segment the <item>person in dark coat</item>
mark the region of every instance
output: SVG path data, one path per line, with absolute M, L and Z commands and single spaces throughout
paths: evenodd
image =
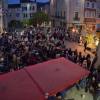
M 91 66 L 91 60 L 89 59 L 87 59 L 87 69 L 90 70 Z
M 87 40 L 84 44 L 84 53 L 86 51 L 87 47 Z

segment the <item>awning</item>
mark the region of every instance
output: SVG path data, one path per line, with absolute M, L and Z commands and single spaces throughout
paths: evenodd
M 80 66 L 73 63 L 68 60 L 67 60 L 63 58 L 57 58 L 59 59 L 52 60 L 42 63 L 32 66 L 25 68 L 19 71 L 14 72 L 3 75 L 0 76 L 0 100 L 44 100 L 45 94 L 48 93 L 49 95 L 53 95 L 71 86 L 76 83 L 81 79 L 88 75 L 89 73 L 90 72 L 86 70 L 81 67 Z
M 90 72 L 84 69 L 78 65 L 71 62 L 72 61 L 67 60 L 64 58 L 60 58 L 58 59 L 53 60 L 40 64 L 38 64 L 32 67 L 32 66 L 25 69 L 32 77 L 39 86 L 45 95 L 45 93 L 50 93 L 48 94 L 53 95 L 60 91 L 61 91 L 71 86 L 76 83 L 81 79 L 88 75 L 89 73 Z
M 41 92 L 31 79 L 27 73 L 23 70 L 21 70 L 19 71 L 10 73 L 5 75 L 1 75 L 0 78 L 0 100 L 44 100 L 44 94 L 43 96 Z

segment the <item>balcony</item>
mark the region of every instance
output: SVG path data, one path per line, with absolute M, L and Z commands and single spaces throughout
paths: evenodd
M 85 17 L 84 22 L 89 22 L 96 23 L 96 19 L 94 18 L 86 18 Z
M 76 21 L 80 21 L 80 18 L 76 17 L 74 17 L 73 20 Z
M 67 18 L 64 16 L 60 16 L 54 15 L 56 16 L 52 16 L 52 18 L 61 19 L 65 20 Z

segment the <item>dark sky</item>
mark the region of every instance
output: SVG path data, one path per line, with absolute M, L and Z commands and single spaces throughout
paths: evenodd
M 19 0 L 8 0 L 8 3 L 19 3 Z M 36 0 L 40 2 L 46 2 L 50 0 L 48 0 Z M 33 0 L 33 1 L 34 1 L 35 0 Z

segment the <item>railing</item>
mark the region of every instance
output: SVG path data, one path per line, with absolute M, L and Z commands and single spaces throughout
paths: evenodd
M 64 19 L 66 19 L 66 17 L 64 16 L 52 16 L 52 18 Z

